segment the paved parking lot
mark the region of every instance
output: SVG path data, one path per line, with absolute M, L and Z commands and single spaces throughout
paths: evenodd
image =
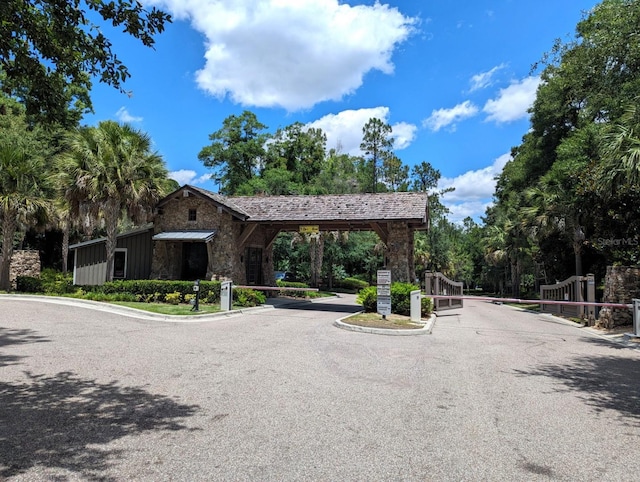
M 470 301 L 464 309 L 443 313 L 430 336 L 392 337 L 339 330 L 331 323 L 343 313 L 359 309 L 347 298 L 189 324 L 137 319 L 89 309 L 0 298 L 0 479 L 19 480 L 583 480 L 635 480 L 640 469 L 640 353 L 549 317 L 521 312 L 509 307 Z

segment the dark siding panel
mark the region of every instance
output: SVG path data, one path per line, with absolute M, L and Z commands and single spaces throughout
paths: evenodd
M 127 268 L 126 279 L 148 279 L 150 274 L 152 255 L 152 231 L 145 232 L 119 239 L 117 245 L 118 248 L 127 248 Z

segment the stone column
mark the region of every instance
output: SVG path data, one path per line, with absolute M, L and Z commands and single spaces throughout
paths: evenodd
M 415 282 L 415 272 L 413 264 L 413 230 L 408 227 L 406 223 L 400 222 L 390 222 L 388 225 L 388 234 L 387 249 L 385 257 L 386 264 L 386 268 L 391 271 L 392 281 L 396 282 Z

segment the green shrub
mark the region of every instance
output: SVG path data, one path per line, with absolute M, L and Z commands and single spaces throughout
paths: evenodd
M 177 291 L 172 293 L 167 293 L 165 296 L 165 302 L 174 305 L 178 305 L 181 301 L 183 297 L 181 293 Z
M 392 313 L 408 316 L 410 315 L 411 300 L 410 295 L 412 291 L 420 289 L 418 286 L 410 283 L 403 283 L 397 282 L 391 284 L 391 295 Z M 363 306 L 364 311 L 369 312 L 377 312 L 377 287 L 371 286 L 360 291 L 355 301 Z M 430 298 L 422 298 L 421 303 L 422 316 L 431 313 L 432 309 L 432 303 Z
M 122 301 L 133 302 L 138 301 L 136 295 L 128 293 L 103 293 L 95 291 L 85 293 L 83 299 L 95 301 L 107 302 Z
M 243 288 L 233 288 L 233 302 L 236 306 L 243 307 L 252 307 L 260 305 L 266 303 L 266 296 L 262 292 L 251 289 Z
M 396 282 L 391 284 L 391 298 L 392 312 L 398 314 L 407 316 L 410 315 L 410 308 L 411 300 L 410 295 L 411 291 L 420 289 L 419 286 L 409 283 Z
M 104 293 L 119 293 L 123 292 L 130 293 L 134 295 L 151 295 L 156 302 L 165 302 L 167 294 L 179 292 L 183 300 L 186 295 L 194 293 L 193 289 L 194 283 L 190 281 L 144 280 L 118 280 L 109 282 L 95 288 L 96 291 L 100 291 Z M 219 302 L 221 282 L 215 281 L 201 281 L 199 285 L 200 289 L 200 299 L 212 304 Z
M 295 290 L 295 291 L 283 289 L 279 291 L 279 295 L 285 296 L 296 297 L 300 298 L 313 297 L 316 293 L 313 291 L 301 291 Z M 309 288 L 308 284 L 300 282 L 290 282 L 279 280 L 277 280 L 276 283 L 278 287 L 285 288 Z
M 350 278 L 345 278 L 337 281 L 336 283 L 337 287 L 355 291 L 357 292 L 368 287 L 369 287 L 369 283 L 365 281 L 352 277 L 348 277 Z
M 61 295 L 74 293 L 77 289 L 77 287 L 73 285 L 73 278 L 72 273 L 64 273 L 48 268 L 42 270 L 40 277 L 42 281 L 42 291 L 48 294 L 56 294 Z
M 362 305 L 365 312 L 377 312 L 377 288 L 374 286 L 369 286 L 369 287 L 362 289 L 358 294 L 356 298 L 356 302 Z
M 431 298 L 430 298 L 425 297 L 421 298 L 421 313 L 423 317 L 430 315 L 433 311 L 433 302 Z
M 42 279 L 37 277 L 27 276 L 18 276 L 16 279 L 16 285 L 17 291 L 27 293 L 41 293 L 44 291 L 43 286 Z

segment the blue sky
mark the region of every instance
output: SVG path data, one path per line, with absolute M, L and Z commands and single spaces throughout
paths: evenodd
M 321 0 L 145 0 L 146 5 L 155 5 L 172 14 L 174 21 L 158 39 L 154 50 L 145 48 L 138 41 L 105 27 L 119 57 L 128 67 L 132 76 L 125 84 L 128 95 L 97 83 L 92 92 L 95 114 L 85 116 L 84 123 L 91 125 L 109 119 L 126 122 L 150 134 L 174 179 L 215 191 L 217 186 L 196 156 L 227 116 L 250 109 L 271 132 L 298 121 L 324 130 L 328 138 L 327 147 L 358 155 L 363 126 L 370 117 L 379 117 L 392 126 L 397 154 L 409 167 L 427 160 L 443 174 L 441 186 L 457 188 L 443 198 L 454 222 L 469 216 L 479 219 L 491 201 L 496 177 L 508 160 L 511 147 L 518 145 L 530 126 L 526 110 L 534 100 L 539 72 L 531 72 L 531 66 L 550 50 L 555 39 L 574 39 L 576 23 L 599 2 L 592 0 L 473 0 L 425 1 L 393 0 L 386 2 Z

